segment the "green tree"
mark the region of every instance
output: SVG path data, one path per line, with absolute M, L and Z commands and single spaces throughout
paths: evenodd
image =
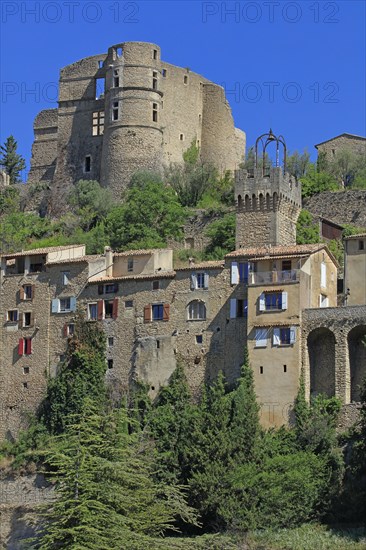
M 10 214 L 19 211 L 20 203 L 20 195 L 19 190 L 13 187 L 5 187 L 0 189 L 0 216 L 6 214 Z
M 298 151 L 294 151 L 294 153 L 287 156 L 286 165 L 286 170 L 290 175 L 294 176 L 298 179 L 306 174 L 307 170 L 310 165 L 310 155 L 308 151 L 304 151 L 301 155 Z
M 26 167 L 25 161 L 23 157 L 17 153 L 17 142 L 11 134 L 6 140 L 3 145 L 0 146 L 0 167 L 1 165 L 9 176 L 10 184 L 13 184 L 21 182 L 20 174 Z
M 302 194 L 303 198 L 309 197 L 315 194 L 325 191 L 333 191 L 339 189 L 339 186 L 334 176 L 326 172 L 318 172 L 313 164 L 311 165 L 304 176 L 300 177 L 300 179 L 302 186 Z
M 206 235 L 212 240 L 206 249 L 205 256 L 209 259 L 222 259 L 225 254 L 235 249 L 235 236 L 236 218 L 235 214 L 226 214 L 223 218 L 212 222 L 206 231 Z
M 84 230 L 88 230 L 96 224 L 105 218 L 111 209 L 112 205 L 112 197 L 110 192 L 108 189 L 102 188 L 98 182 L 93 180 L 79 180 L 71 190 L 69 198 L 69 203 L 75 208 L 79 218 L 80 225 Z
M 166 246 L 168 238 L 179 239 L 183 236 L 182 228 L 186 217 L 186 212 L 179 203 L 173 190 L 156 181 L 147 181 L 141 186 L 132 187 L 127 191 L 125 203 L 119 206 L 114 207 L 106 219 L 105 226 L 111 245 L 115 250 L 139 248 L 156 248 Z
M 296 232 L 296 240 L 297 244 L 303 244 L 318 243 L 320 240 L 318 224 L 314 224 L 313 218 L 310 212 L 306 210 L 301 210 L 300 214 L 297 221 Z

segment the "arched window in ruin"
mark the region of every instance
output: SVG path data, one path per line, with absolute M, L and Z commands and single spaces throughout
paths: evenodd
M 276 210 L 278 205 L 278 195 L 275 191 L 273 194 L 273 209 Z
M 266 206 L 267 210 L 270 210 L 271 204 L 271 198 L 269 193 L 267 193 L 266 196 Z
M 257 198 L 255 194 L 253 194 L 252 197 L 252 209 L 255 210 L 257 209 Z
M 245 195 L 245 210 L 248 211 L 250 210 L 250 199 L 249 195 Z
M 264 197 L 262 193 L 260 193 L 259 196 L 259 208 L 262 212 L 264 209 Z
M 326 328 L 322 327 L 314 330 L 308 335 L 307 342 L 307 346 L 310 370 L 310 395 L 317 395 L 321 393 L 331 397 L 335 395 L 335 337 L 332 331 Z
M 349 363 L 350 371 L 351 393 L 350 397 L 352 402 L 360 402 L 360 386 L 364 377 L 366 376 L 366 347 L 363 342 L 366 336 L 366 325 L 361 325 L 353 328 L 348 335 L 348 343 Z
M 241 196 L 239 193 L 238 198 L 238 209 L 241 210 L 242 210 L 243 206 L 243 201 Z

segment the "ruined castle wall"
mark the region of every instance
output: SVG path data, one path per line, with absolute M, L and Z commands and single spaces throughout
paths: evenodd
M 57 155 L 58 127 L 58 120 L 57 109 L 50 109 L 39 112 L 34 122 L 34 140 L 32 150 L 31 167 L 28 178 L 28 183 L 51 183 L 53 179 L 56 165 Z

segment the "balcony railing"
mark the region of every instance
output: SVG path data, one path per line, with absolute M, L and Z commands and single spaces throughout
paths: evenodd
M 285 283 L 290 282 L 295 282 L 299 280 L 300 276 L 300 270 L 278 271 L 274 271 L 258 272 L 253 272 L 249 274 L 248 283 L 249 285 L 254 284 Z

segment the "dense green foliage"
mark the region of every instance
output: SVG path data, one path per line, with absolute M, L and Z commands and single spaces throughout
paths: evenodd
M 11 134 L 6 140 L 4 144 L 0 146 L 0 167 L 2 167 L 9 176 L 10 184 L 13 184 L 21 182 L 21 173 L 26 167 L 25 161 L 23 157 L 17 153 L 17 142 Z
M 216 260 L 223 259 L 224 255 L 235 249 L 235 239 L 236 219 L 235 214 L 230 213 L 225 215 L 220 219 L 213 222 L 206 231 L 206 235 L 210 238 L 210 243 L 206 250 L 206 258 L 209 259 Z

